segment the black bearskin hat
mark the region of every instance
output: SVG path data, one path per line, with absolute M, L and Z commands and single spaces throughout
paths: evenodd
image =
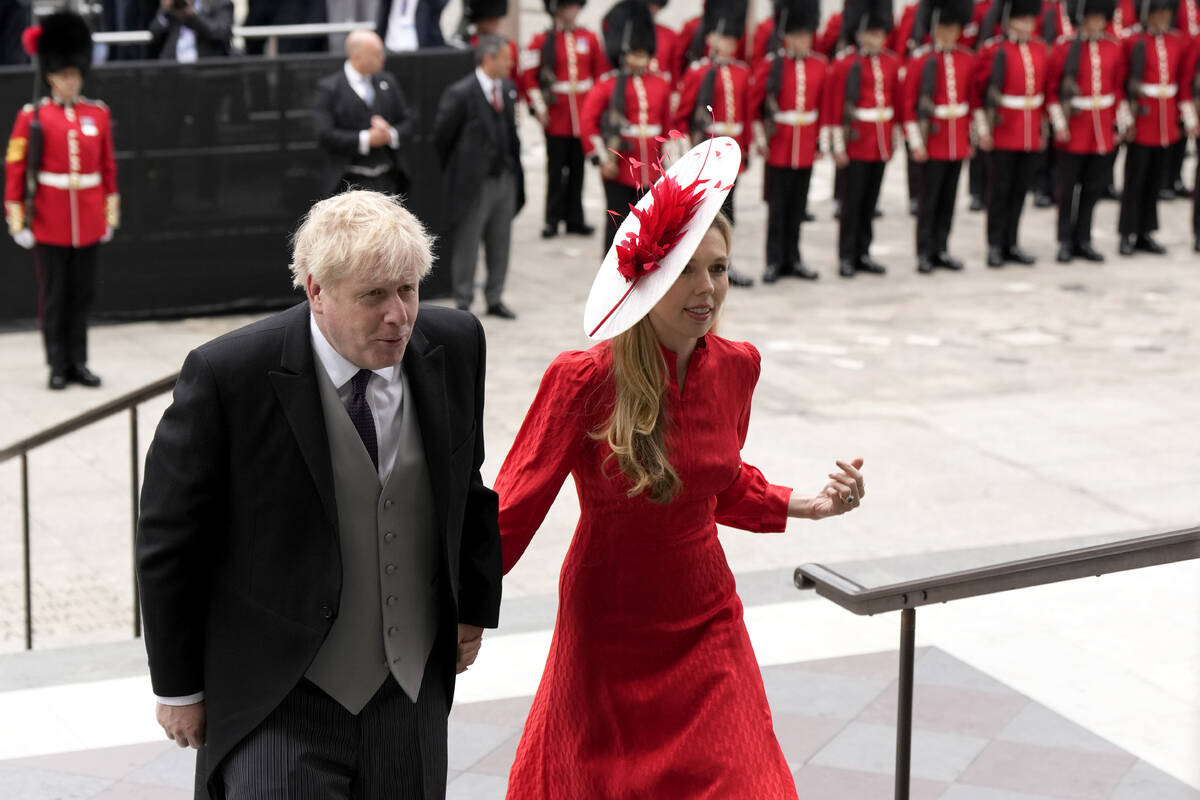
M 1009 0 L 1008 18 L 1028 16 L 1032 16 L 1040 18 L 1043 4 L 1042 0 Z
M 740 38 L 744 35 L 747 12 L 747 0 L 708 0 L 705 4 L 702 25 L 705 35 L 719 30 L 722 35 Z
M 974 16 L 974 0 L 930 0 L 932 9 L 937 11 L 936 23 L 949 25 L 954 24 L 965 26 L 971 22 Z M 935 23 L 931 20 L 930 25 Z
M 487 19 L 496 19 L 505 17 L 508 12 L 508 0 L 464 0 L 464 15 L 469 22 L 474 23 Z
M 77 68 L 85 76 L 92 62 L 92 44 L 91 31 L 82 16 L 73 12 L 61 11 L 42 18 L 40 25 L 41 32 L 37 42 L 37 52 L 42 73 L 46 75 L 71 67 Z
M 776 28 L 785 34 L 801 31 L 809 31 L 814 32 L 819 28 L 820 14 L 819 0 L 775 0 L 775 6 L 774 15 Z
M 1094 14 L 1102 15 L 1111 22 L 1115 14 L 1116 0 L 1071 0 L 1069 7 L 1070 17 L 1077 25 L 1086 16 Z
M 845 37 L 848 41 L 854 41 L 859 30 L 867 30 L 878 29 L 889 31 L 893 28 L 893 13 L 891 0 L 847 0 L 843 14 L 843 30 Z
M 1174 10 L 1176 7 L 1174 0 L 1139 0 L 1135 0 L 1144 10 L 1140 10 L 1141 23 L 1146 24 L 1146 17 L 1152 12 L 1168 10 Z
M 547 12 L 552 15 L 555 14 L 559 6 L 575 5 L 582 6 L 586 5 L 586 0 L 543 0 L 544 6 Z
M 602 23 L 602 30 L 606 55 L 613 66 L 620 69 L 624 54 L 631 51 L 642 50 L 653 56 L 656 50 L 657 36 L 653 19 L 645 0 L 620 0 L 605 16 Z

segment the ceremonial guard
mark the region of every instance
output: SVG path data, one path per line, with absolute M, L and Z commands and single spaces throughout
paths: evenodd
M 844 32 L 856 32 L 856 44 L 847 48 L 831 67 L 823 96 L 823 119 L 828 126 L 833 158 L 843 173 L 840 192 L 839 235 L 839 276 L 850 278 L 860 271 L 883 275 L 887 269 L 868 254 L 873 234 L 873 218 L 886 164 L 894 152 L 894 126 L 902 93 L 899 75 L 901 64 L 899 58 L 884 47 L 892 22 L 891 0 L 848 0 L 843 17 Z
M 975 4 L 974 14 L 971 22 L 965 27 L 961 42 L 964 46 L 977 53 L 981 46 L 999 32 L 997 16 L 991 14 L 992 0 L 978 0 Z M 986 158 L 977 150 L 968 161 L 968 187 L 970 199 L 969 208 L 971 212 L 978 212 L 984 209 L 983 199 L 986 182 Z
M 755 137 L 765 155 L 764 193 L 768 211 L 764 283 L 774 283 L 779 277 L 791 275 L 810 280 L 818 279 L 818 273 L 804 264 L 799 248 L 801 225 L 805 219 L 812 168 L 818 149 L 821 128 L 819 116 L 828 60 L 811 49 L 821 13 L 818 0 L 776 0 L 773 29 L 782 34 L 781 48 L 767 54 L 755 72 L 751 90 L 751 109 L 755 116 Z
M 929 274 L 936 267 L 961 271 L 963 263 L 949 254 L 948 245 L 962 164 L 970 154 L 970 93 L 975 61 L 975 54 L 959 44 L 963 28 L 972 19 L 973 7 L 971 0 L 924 0 L 929 4 L 934 43 L 916 49 L 906 68 L 902 119 L 911 157 L 923 166 L 917 211 L 916 238 L 917 268 L 920 273 Z
M 654 25 L 656 41 L 656 47 L 649 66 L 649 71 L 663 75 L 673 82 L 677 81 L 681 76 L 674 70 L 678 69 L 676 54 L 678 47 L 678 33 L 671 28 L 656 21 Z M 656 20 L 659 12 L 667 5 L 668 0 L 643 0 L 650 12 L 652 17 Z M 619 68 L 614 63 L 613 68 Z
M 756 73 L 768 55 L 778 52 L 782 46 L 782 33 L 778 30 L 777 21 L 782 0 L 771 0 L 772 12 L 755 27 L 752 42 L 749 63 L 752 73 Z
M 1183 84 L 1185 100 L 1189 102 L 1191 110 L 1188 114 L 1200 118 L 1200 34 L 1192 40 L 1191 48 L 1186 59 L 1183 74 Z M 1197 146 L 1197 156 L 1193 181 L 1193 223 L 1194 251 L 1200 254 L 1200 130 L 1194 130 L 1190 133 Z
M 1043 137 L 1046 48 L 1041 39 L 1034 35 L 1041 12 L 1041 0 L 1002 0 L 1007 6 L 1007 22 L 1005 34 L 989 40 L 979 53 L 971 101 L 979 147 L 988 153 L 987 206 L 987 263 L 989 267 L 1001 267 L 1006 263 L 1035 264 L 1036 258 L 1019 247 L 1017 240 L 1021 214 L 1044 144 Z
M 575 21 L 585 0 L 543 0 L 547 11 L 553 16 L 552 26 L 532 39 L 521 57 L 521 87 L 546 134 L 547 184 L 543 238 L 557 237 L 560 224 L 565 221 L 567 234 L 590 235 L 595 229 L 584 221 L 582 202 L 584 163 L 580 117 L 585 97 L 596 81 L 608 68 L 597 37 L 591 32 L 576 26 Z
M 688 20 L 682 25 L 677 38 L 678 45 L 676 54 L 678 75 L 685 75 L 695 62 L 711 53 L 711 48 L 708 43 L 708 35 L 710 31 L 705 21 L 710 13 L 709 8 L 710 0 L 703 0 L 702 14 Z M 738 35 L 731 57 L 745 62 L 747 54 L 747 44 L 745 36 L 745 14 L 737 27 L 743 32 Z M 746 4 L 742 3 L 744 10 Z
M 929 42 L 932 4 L 929 0 L 915 0 L 904 7 L 895 26 L 889 34 L 888 47 L 899 57 L 906 68 L 913 54 L 920 48 Z M 910 215 L 916 216 L 921 188 L 921 164 L 913 158 L 910 142 L 906 141 L 906 172 Z
M 1105 259 L 1091 244 L 1093 209 L 1108 185 L 1116 143 L 1115 129 L 1127 130 L 1131 120 L 1124 104 L 1125 62 L 1121 44 L 1104 33 L 1115 10 L 1114 0 L 1071 0 L 1079 26 L 1071 25 L 1072 33 L 1062 37 L 1051 52 L 1047 70 L 1046 102 L 1054 133 L 1056 176 L 1058 263 L 1069 263 L 1075 256 L 1097 263 Z
M 1184 38 L 1186 46 L 1185 61 L 1200 40 L 1200 0 L 1179 0 L 1174 26 Z M 1182 179 L 1182 168 L 1187 149 L 1187 137 L 1182 137 L 1171 147 L 1168 158 L 1167 176 L 1162 197 L 1171 199 L 1191 196 L 1192 192 L 1188 191 Z M 1200 146 L 1196 149 L 1200 156 Z
M 60 391 L 69 381 L 95 388 L 101 380 L 87 368 L 87 315 L 93 298 L 99 243 L 109 241 L 120 220 L 110 113 L 105 104 L 79 95 L 91 63 L 92 39 L 84 18 L 72 12 L 60 12 L 44 17 L 40 26 L 25 31 L 24 42 L 51 92 L 49 96 L 19 112 L 8 144 L 6 160 L 5 211 L 10 233 L 20 246 L 33 250 L 39 288 L 39 309 L 50 376 L 49 387 Z
M 659 177 L 658 165 L 669 119 L 671 86 L 667 78 L 648 70 L 658 44 L 653 19 L 643 0 L 621 0 L 604 17 L 603 32 L 607 57 L 619 68 L 604 76 L 586 98 L 581 121 L 585 137 L 584 144 L 589 159 L 600 168 L 608 211 L 604 250 L 608 250 L 619 226 L 638 199 Z
M 1158 226 L 1157 205 L 1169 148 L 1180 136 L 1179 125 L 1182 113 L 1189 134 L 1197 130 L 1194 107 L 1183 99 L 1180 88 L 1186 46 L 1184 37 L 1176 31 L 1169 30 L 1174 12 L 1172 0 L 1145 0 L 1146 10 L 1142 29 L 1126 38 L 1125 47 L 1128 70 L 1127 99 L 1135 122 L 1126 147 L 1123 187 L 1118 229 L 1120 236 L 1119 252 L 1123 255 L 1132 255 L 1136 250 L 1161 255 L 1167 250 L 1151 236 Z

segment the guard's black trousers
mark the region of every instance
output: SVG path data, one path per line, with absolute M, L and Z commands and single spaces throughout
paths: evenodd
M 584 224 L 582 197 L 584 177 L 584 158 L 581 140 L 575 137 L 563 137 L 546 135 L 547 161 L 547 186 L 545 216 L 546 226 L 556 226 L 564 220 L 568 228 L 577 229 Z
M 968 187 L 970 195 L 982 199 L 986 197 L 986 180 L 987 158 L 981 151 L 968 160 Z
M 1169 148 L 1148 146 L 1129 142 L 1126 148 L 1124 171 L 1124 180 L 1118 224 L 1118 231 L 1121 236 L 1143 236 L 1158 229 L 1157 201 Z
M 916 247 L 918 256 L 930 257 L 948 250 L 948 238 L 952 224 L 959 180 L 963 162 L 959 160 L 931 160 L 922 164 L 922 177 L 918 199 L 918 210 L 916 226 Z
M 1057 237 L 1058 244 L 1073 247 L 1091 243 L 1093 210 L 1099 199 L 1103 196 L 1111 178 L 1112 162 L 1116 153 L 1102 154 L 1077 154 L 1062 150 L 1056 150 L 1056 179 L 1055 196 L 1058 208 Z
M 85 366 L 87 361 L 87 335 L 86 318 L 94 296 L 94 284 L 100 244 L 77 248 L 38 244 L 33 248 L 39 289 L 39 314 L 42 324 L 47 362 L 53 371 L 64 371 L 73 366 Z
M 618 228 L 629 213 L 630 204 L 635 206 L 640 196 L 639 190 L 616 181 L 603 180 L 607 207 L 604 246 L 601 254 L 606 254 L 612 243 Z
M 989 154 L 987 186 L 987 241 L 989 248 L 1000 248 L 1006 251 L 1017 246 L 1017 233 L 1026 196 L 1030 188 L 1041 154 L 1037 152 L 994 150 Z
M 873 215 L 878 200 L 886 163 L 882 161 L 862 161 L 852 160 L 842 169 L 843 179 L 839 221 L 839 260 L 854 263 L 868 254 L 873 235 Z
M 812 171 L 811 167 L 798 169 L 766 165 L 764 175 L 764 192 L 768 207 L 766 254 L 766 264 L 777 266 L 780 274 L 788 274 L 803 263 L 799 248 L 801 227 L 807 208 L 808 193 Z

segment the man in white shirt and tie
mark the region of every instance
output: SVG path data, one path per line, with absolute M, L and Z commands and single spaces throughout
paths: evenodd
M 204 58 L 230 55 L 234 9 L 233 0 L 160 0 L 160 9 L 148 27 L 152 37 L 149 47 L 150 56 L 157 59 L 172 60 L 182 63 L 192 63 Z
M 383 43 L 379 36 L 369 31 L 355 31 L 346 38 L 347 59 L 341 69 L 318 82 L 314 100 L 314 133 L 326 157 L 323 180 L 326 193 L 331 194 L 353 187 L 393 194 L 406 194 L 409 184 L 408 171 L 404 156 L 404 149 L 412 124 L 406 100 L 396 78 L 384 69 L 385 52 Z

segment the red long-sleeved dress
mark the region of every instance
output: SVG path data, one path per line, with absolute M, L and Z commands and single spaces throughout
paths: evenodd
M 762 532 L 784 530 L 790 488 L 769 484 L 759 470 L 740 461 L 761 360 L 755 347 L 710 335 L 701 339 L 690 361 L 682 393 L 675 378 L 675 354 L 663 349 L 672 376 L 663 401 L 668 420 L 667 449 L 682 482 L 682 492 L 667 506 L 625 494 L 630 485 L 614 461 L 604 464 L 609 446 L 588 436 L 610 417 L 614 394 L 609 345 L 559 355 L 549 367 L 496 482 L 505 570 L 510 570 L 529 544 L 568 474 L 574 477 L 582 514 L 560 576 L 560 602 L 551 649 L 509 779 L 509 800 L 536 800 L 540 798 L 770 800 L 797 798 L 793 780 L 775 736 L 760 672 L 743 620 L 742 607 L 717 532 L 716 523 Z

